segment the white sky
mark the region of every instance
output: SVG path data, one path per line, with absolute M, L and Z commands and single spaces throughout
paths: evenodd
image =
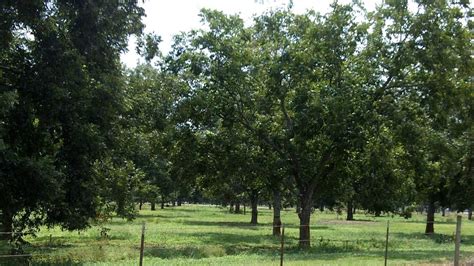
M 143 18 L 146 33 L 153 32 L 161 36 L 163 41 L 160 45 L 161 51 L 166 54 L 170 49 L 172 42 L 172 37 L 180 32 L 203 28 L 198 15 L 201 8 L 207 8 L 220 10 L 227 14 L 239 14 L 246 22 L 250 23 L 253 15 L 258 15 L 269 9 L 288 6 L 289 0 L 144 0 L 144 2 L 139 1 L 140 5 L 145 8 L 146 17 Z M 296 13 L 303 13 L 310 8 L 321 13 L 326 13 L 329 9 L 330 4 L 334 0 L 293 0 L 293 11 Z M 139 60 L 144 61 L 135 52 L 135 38 L 131 38 L 129 42 L 129 52 L 121 55 L 121 60 L 129 67 L 134 67 Z M 363 0 L 366 10 L 373 10 L 376 4 L 380 4 L 383 0 Z M 339 3 L 346 3 L 351 2 L 350 0 L 339 0 Z

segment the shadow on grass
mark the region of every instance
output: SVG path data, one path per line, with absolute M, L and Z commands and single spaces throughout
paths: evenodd
M 183 224 L 195 226 L 203 226 L 226 227 L 232 227 L 240 229 L 246 229 L 255 230 L 265 228 L 272 230 L 273 223 L 260 223 L 256 225 L 253 225 L 247 222 L 236 222 L 216 221 L 212 221 L 192 220 L 187 220 L 182 222 Z M 334 230 L 334 228 L 322 225 L 312 225 L 310 230 Z M 283 227 L 288 228 L 295 229 L 299 228 L 299 225 L 284 224 Z
M 183 217 L 192 217 L 188 215 L 176 215 L 170 216 L 162 215 L 157 213 L 155 214 L 140 214 L 135 217 L 138 218 L 156 218 L 171 219 Z M 123 222 L 121 222 L 121 224 L 126 223 L 126 220 L 123 220 Z M 118 220 L 117 222 L 119 222 Z
M 145 256 L 157 257 L 162 259 L 183 258 L 198 259 L 212 257 L 220 257 L 239 254 L 257 254 L 262 258 L 279 258 L 279 249 L 278 245 L 272 247 L 261 245 L 214 245 L 198 246 L 194 245 L 190 246 L 162 247 L 158 246 L 145 248 Z M 361 256 L 375 258 L 380 258 L 380 262 L 383 263 L 384 255 L 384 250 L 358 252 L 357 247 L 333 246 L 321 246 L 314 243 L 311 248 L 303 250 L 294 245 L 285 248 L 285 262 L 296 260 L 301 261 L 308 261 L 317 260 L 330 261 L 357 256 Z M 452 251 L 448 250 L 444 251 L 422 250 L 389 250 L 388 257 L 388 261 L 395 260 L 403 260 L 410 261 L 414 263 L 422 261 L 433 262 L 433 263 L 446 261 L 451 259 L 452 255 Z M 462 256 L 466 258 L 473 256 L 474 252 L 465 252 Z
M 423 240 L 430 240 L 434 242 L 439 244 L 448 243 L 454 243 L 454 234 L 448 235 L 450 234 L 440 234 L 436 233 L 431 235 L 427 235 L 423 233 L 402 233 L 396 232 L 398 233 L 392 233 L 390 234 L 398 238 L 412 239 Z M 462 235 L 461 233 L 461 244 L 468 245 L 474 245 L 474 235 Z
M 216 221 L 212 221 L 192 220 L 187 220 L 182 222 L 184 223 L 182 224 L 197 226 L 213 226 L 220 227 L 218 226 L 227 227 L 232 227 L 250 229 L 254 230 L 259 229 L 263 227 L 269 227 L 273 224 L 269 223 L 264 224 L 252 225 L 247 222 L 236 222 Z

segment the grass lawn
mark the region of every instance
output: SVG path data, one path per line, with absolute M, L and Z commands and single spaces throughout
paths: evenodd
M 249 226 L 250 214 L 229 214 L 226 209 L 214 206 L 188 205 L 179 207 L 153 211 L 143 210 L 138 218 L 131 222 L 115 218 L 103 226 L 109 229 L 107 238 L 101 237 L 100 227 L 93 227 L 80 233 L 74 232 L 64 232 L 57 228 L 41 230 L 36 238 L 28 238 L 30 245 L 25 247 L 25 252 L 33 254 L 30 263 L 34 265 L 138 265 L 141 228 L 141 223 L 146 222 L 145 251 L 144 265 L 279 265 L 280 239 L 271 236 L 272 211 L 262 207 L 259 211 L 259 226 Z M 298 229 L 298 219 L 294 210 L 285 210 L 282 214 L 282 220 L 285 225 L 285 265 L 383 265 L 386 227 L 387 219 L 390 223 L 389 265 L 440 264 L 451 262 L 454 254 L 453 234 L 455 230 L 455 214 L 445 217 L 436 214 L 435 236 L 424 236 L 425 216 L 417 215 L 407 220 L 397 216 L 391 217 L 375 217 L 359 213 L 355 215 L 356 221 L 350 222 L 344 221 L 343 217 L 331 212 L 322 212 L 317 211 L 313 214 L 311 231 L 312 245 L 311 249 L 303 251 L 297 249 Z M 463 261 L 474 257 L 474 222 L 463 218 L 461 254 Z M 22 259 L 0 258 L 0 265 L 17 265 L 22 263 Z M 5 252 L 6 247 L 3 243 L 0 250 Z

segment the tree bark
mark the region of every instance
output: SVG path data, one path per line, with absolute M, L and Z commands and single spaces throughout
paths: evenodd
M 156 210 L 155 202 L 153 201 L 149 204 L 151 204 L 151 209 L 152 211 Z
M 353 201 L 351 200 L 349 200 L 347 206 L 347 215 L 346 220 L 350 221 L 354 220 L 353 215 Z
M 468 211 L 468 219 L 471 220 L 472 220 L 472 208 L 469 208 Z
M 1 222 L 2 222 L 1 232 L 5 232 L 1 234 L 0 235 L 0 239 L 5 240 L 10 240 L 13 238 L 13 234 L 11 233 L 13 230 L 13 215 L 11 215 L 8 211 L 2 210 L 2 218 Z
M 143 202 L 141 200 L 139 203 L 139 210 L 143 210 L 142 209 Z
M 235 204 L 235 208 L 234 213 L 238 214 L 238 213 L 242 212 L 240 210 L 240 202 L 238 202 Z
M 427 212 L 427 220 L 426 225 L 425 234 L 433 234 L 434 232 L 434 221 L 435 209 L 435 205 L 433 201 L 432 200 L 429 204 Z
M 279 190 L 274 190 L 273 193 L 273 236 L 280 236 L 281 234 L 281 218 L 280 214 L 281 210 L 281 195 Z
M 446 212 L 445 214 L 445 209 L 443 206 L 441 209 L 442 217 L 446 217 L 445 216 Z
M 258 208 L 257 210 L 258 204 L 258 193 L 256 192 L 252 192 L 250 196 L 251 206 L 251 219 L 250 223 L 253 225 L 257 225 L 258 221 Z
M 300 214 L 299 213 L 301 212 L 301 205 L 299 201 L 299 199 L 296 204 L 296 213 Z
M 310 248 L 310 220 L 311 216 L 312 198 L 312 191 L 307 191 L 300 194 L 300 211 L 298 214 L 300 220 L 299 239 L 299 248 Z

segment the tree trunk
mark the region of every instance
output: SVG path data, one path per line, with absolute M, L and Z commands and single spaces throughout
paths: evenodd
M 435 206 L 434 202 L 431 201 L 429 204 L 427 212 L 427 218 L 425 234 L 434 234 L 434 222 L 435 210 Z
M 172 207 L 175 207 L 176 205 L 176 201 L 174 199 L 172 202 Z
M 281 219 L 280 215 L 281 207 L 281 198 L 280 191 L 278 190 L 274 190 L 273 193 L 273 236 L 280 236 L 281 234 Z
M 346 220 L 350 221 L 354 220 L 353 215 L 353 201 L 351 200 L 349 200 L 347 206 L 347 215 Z
M 269 210 L 273 209 L 272 208 L 272 204 L 270 202 L 268 205 Z
M 243 214 L 246 215 L 246 205 L 247 204 L 243 203 Z
M 443 206 L 441 209 L 442 217 L 445 217 L 446 211 L 445 213 L 445 209 Z
M 1 221 L 2 223 L 1 232 L 5 232 L 1 234 L 0 235 L 0 239 L 3 240 L 11 240 L 13 236 L 12 232 L 13 230 L 13 216 L 8 212 L 4 210 L 2 210 L 2 217 Z
M 232 213 L 234 212 L 234 203 L 232 202 L 230 203 L 229 212 Z
M 156 210 L 155 202 L 153 200 L 151 203 L 151 209 L 152 211 Z
M 160 209 L 164 209 L 164 205 L 165 205 L 164 201 L 161 201 L 161 204 Z
M 238 202 L 235 204 L 235 208 L 234 213 L 238 214 L 239 212 L 240 214 L 240 202 Z
M 182 206 L 182 200 L 183 199 L 179 198 L 177 200 L 177 206 Z
M 299 199 L 296 204 L 296 213 L 298 213 L 298 215 L 301 211 L 301 202 L 300 204 Z
M 252 192 L 250 196 L 251 206 L 251 222 L 249 222 L 253 225 L 257 225 L 258 221 L 258 208 L 257 210 L 258 204 L 258 193 L 254 192 Z
M 139 203 L 139 210 L 143 210 L 142 209 L 143 202 L 141 200 Z
M 469 208 L 468 211 L 468 219 L 471 220 L 472 220 L 472 208 Z
M 311 216 L 312 198 L 312 191 L 307 191 L 300 194 L 300 211 L 298 214 L 300 220 L 299 237 L 299 248 L 310 248 L 310 220 Z

